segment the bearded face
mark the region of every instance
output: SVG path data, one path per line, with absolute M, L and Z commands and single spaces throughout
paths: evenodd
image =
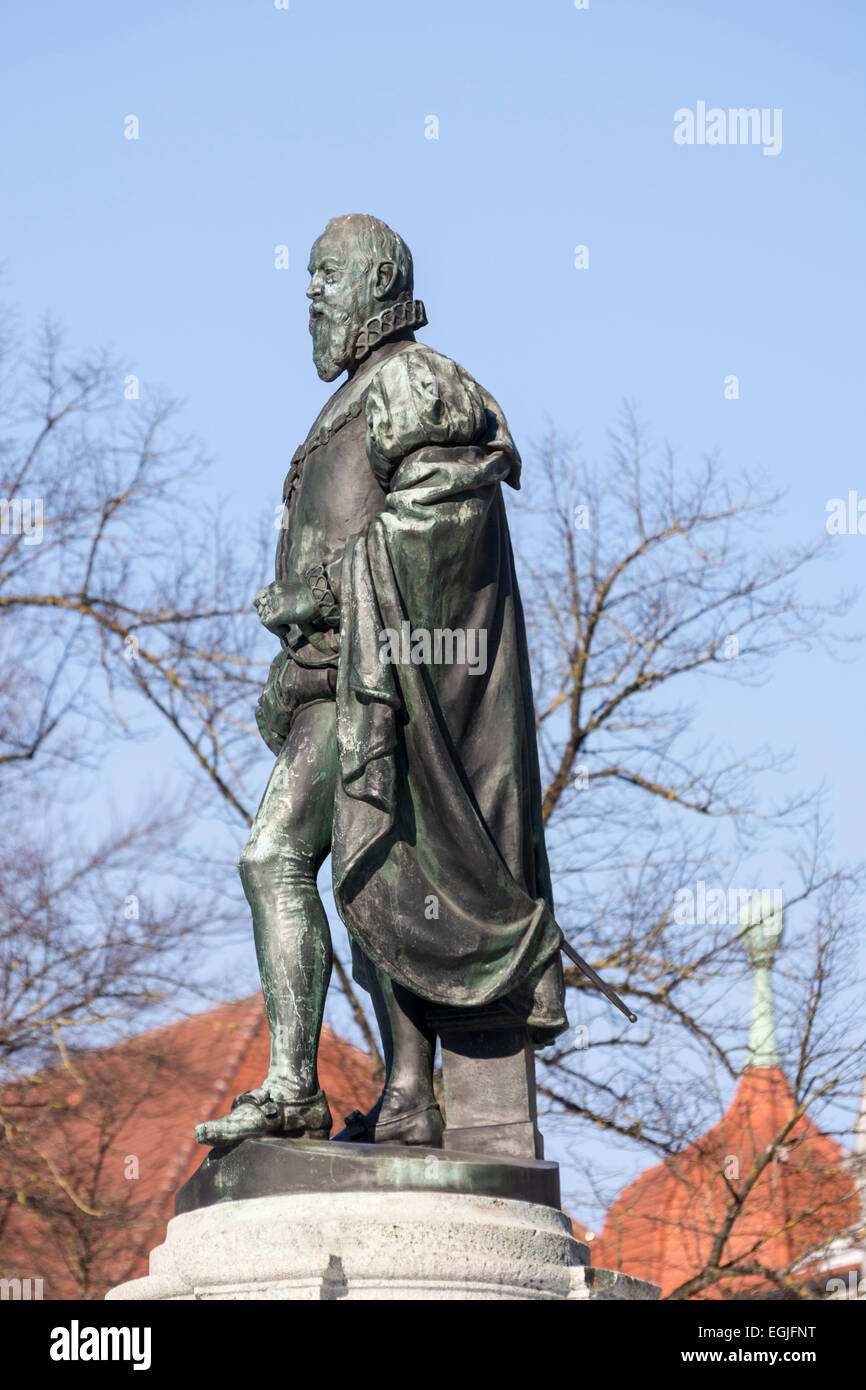
M 309 327 L 313 340 L 313 359 L 319 378 L 331 382 L 350 366 L 354 355 L 354 345 L 359 330 L 379 309 L 373 291 L 378 270 L 363 259 L 352 237 L 326 231 L 313 246 L 308 267 L 311 279 L 307 294 L 311 301 Z

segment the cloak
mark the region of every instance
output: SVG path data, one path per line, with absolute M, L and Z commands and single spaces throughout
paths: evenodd
M 348 541 L 339 570 L 340 655 L 335 702 L 339 767 L 332 847 L 334 901 L 353 941 L 356 975 L 363 985 L 363 954 L 415 994 L 442 1005 L 470 1008 L 494 1004 L 526 1021 L 537 1042 L 549 1041 L 566 1027 L 562 970 L 541 815 L 541 794 L 527 644 L 501 485 L 519 486 L 520 459 L 498 404 L 454 362 L 415 342 L 383 364 L 365 395 L 368 461 L 387 492 L 386 507 Z

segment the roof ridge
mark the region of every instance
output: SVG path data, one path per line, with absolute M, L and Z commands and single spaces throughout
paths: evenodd
M 116 1042 L 88 1049 L 88 1051 L 102 1052 L 142 1042 L 168 1030 L 202 1022 L 211 1015 L 246 1004 L 250 1006 L 261 1001 L 261 990 L 257 994 L 247 996 L 239 1000 L 223 1000 L 200 1012 L 182 1012 L 179 1017 L 154 1026 L 139 1033 L 132 1033 Z

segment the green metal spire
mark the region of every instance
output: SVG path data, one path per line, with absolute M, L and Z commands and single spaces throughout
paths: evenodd
M 743 928 L 742 937 L 750 955 L 753 972 L 753 1007 L 747 1066 L 755 1068 L 775 1068 L 781 1065 L 776 1041 L 771 976 L 773 955 L 781 941 L 783 930 L 783 913 L 779 897 L 765 891 L 753 895 L 750 902 L 740 910 L 739 921 Z

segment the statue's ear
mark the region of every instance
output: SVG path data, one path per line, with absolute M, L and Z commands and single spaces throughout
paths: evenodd
M 394 261 L 384 260 L 377 264 L 373 294 L 379 300 L 387 297 L 393 284 L 396 272 Z

